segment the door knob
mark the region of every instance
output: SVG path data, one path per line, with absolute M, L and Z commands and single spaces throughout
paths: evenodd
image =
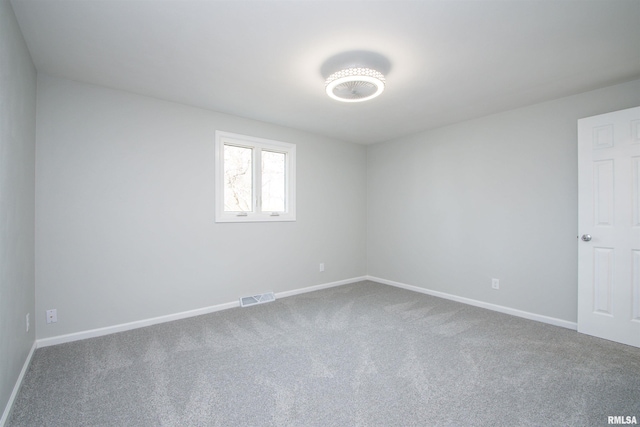
M 591 241 L 592 237 L 592 236 L 588 234 L 584 234 L 581 236 L 581 240 L 586 242 Z

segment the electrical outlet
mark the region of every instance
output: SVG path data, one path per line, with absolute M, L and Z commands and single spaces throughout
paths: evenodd
M 493 278 L 492 281 L 492 289 L 497 290 L 499 290 L 499 279 Z
M 29 332 L 30 326 L 30 313 L 27 313 L 26 316 L 26 332 Z
M 325 265 L 324 263 L 320 263 L 319 266 L 319 272 L 324 272 L 325 270 Z
M 46 320 L 47 324 L 52 323 L 56 323 L 57 321 L 57 309 L 51 309 L 46 311 Z

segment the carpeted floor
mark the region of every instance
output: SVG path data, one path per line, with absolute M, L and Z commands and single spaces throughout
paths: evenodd
M 463 426 L 607 426 L 607 416 L 636 416 L 640 423 L 640 350 L 560 328 L 371 282 L 363 282 L 282 299 L 263 305 L 230 310 L 116 334 L 36 350 L 17 399 L 8 426 Z

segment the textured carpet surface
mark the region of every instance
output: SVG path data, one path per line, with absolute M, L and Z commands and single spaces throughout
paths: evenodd
M 636 416 L 640 423 L 640 350 L 560 328 L 371 282 L 363 282 L 286 298 L 262 305 L 228 310 L 107 336 L 37 349 L 16 401 L 8 426 L 514 426 L 607 426 L 607 416 Z

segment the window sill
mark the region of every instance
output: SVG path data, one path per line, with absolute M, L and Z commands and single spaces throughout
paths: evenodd
M 215 223 L 250 222 L 291 222 L 296 221 L 295 215 L 288 213 L 289 214 L 282 213 L 278 215 L 264 214 L 257 214 L 252 214 L 243 215 L 231 214 L 222 214 L 216 215 Z

